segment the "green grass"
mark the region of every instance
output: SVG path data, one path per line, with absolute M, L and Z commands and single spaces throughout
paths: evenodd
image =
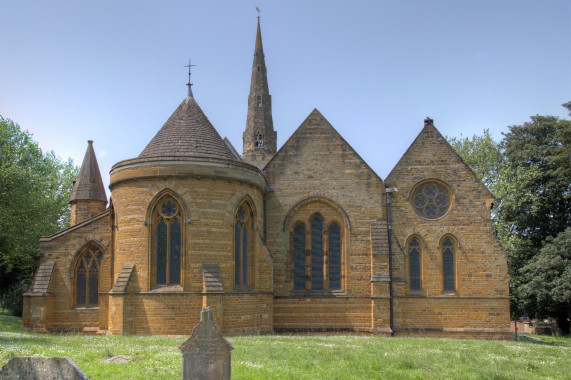
M 520 342 L 483 341 L 419 338 L 387 338 L 346 335 L 325 336 L 319 335 L 297 336 L 253 336 L 228 338 L 235 348 L 232 352 L 232 378 L 237 379 L 266 379 L 273 378 L 296 379 L 373 379 L 387 378 L 438 379 L 446 378 L 469 379 L 492 379 L 571 378 L 571 338 L 523 337 Z M 186 338 L 122 336 L 49 335 L 21 332 L 21 318 L 0 315 L 0 366 L 15 356 L 68 356 L 92 379 L 181 379 L 182 357 L 178 347 Z M 126 355 L 131 357 L 131 362 L 124 364 L 104 364 L 105 360 L 115 355 Z

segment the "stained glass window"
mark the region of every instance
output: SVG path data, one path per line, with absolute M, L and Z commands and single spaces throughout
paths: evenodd
M 408 247 L 409 261 L 409 272 L 410 290 L 415 291 L 420 291 L 421 289 L 421 247 L 420 240 L 415 237 L 410 240 Z
M 154 269 L 154 285 L 181 285 L 181 279 L 182 236 L 182 217 L 180 209 L 175 200 L 169 197 L 158 204 L 153 215 L 154 225 L 153 237 L 154 243 L 153 263 Z
M 333 222 L 329 227 L 329 290 L 340 290 L 341 288 L 341 231 L 340 227 L 337 223 Z
M 450 195 L 446 188 L 440 184 L 435 182 L 428 182 L 417 188 L 413 195 L 412 200 L 413 206 L 416 212 L 422 217 L 429 219 L 437 219 L 445 215 L 450 207 Z
M 94 307 L 98 306 L 98 296 L 99 290 L 98 286 L 99 280 L 99 270 L 103 254 L 99 249 L 93 246 L 88 246 L 80 255 L 77 265 L 75 275 L 76 307 Z
M 294 286 L 294 290 L 305 290 L 305 238 L 306 240 L 305 231 L 305 227 L 303 223 L 299 223 L 294 227 L 293 234 L 293 268 Z
M 252 214 L 249 208 L 245 203 L 237 209 L 234 222 L 234 247 L 235 269 L 235 287 L 238 288 L 249 287 L 249 266 L 251 265 L 250 260 L 251 259 L 249 246 L 250 234 L 251 229 L 250 225 L 252 222 L 251 218 Z
M 316 291 L 323 290 L 323 275 L 324 271 L 323 264 L 324 266 L 323 253 L 323 220 L 319 215 L 315 215 L 311 220 L 311 289 Z
M 446 238 L 442 244 L 443 254 L 443 271 L 444 291 L 455 291 L 455 273 L 454 262 L 455 248 L 454 243 L 451 238 Z

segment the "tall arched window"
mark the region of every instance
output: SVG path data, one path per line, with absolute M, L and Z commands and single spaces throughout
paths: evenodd
M 421 291 L 421 245 L 420 241 L 417 237 L 413 237 L 409 242 L 408 246 L 409 266 L 409 282 L 411 291 Z
M 98 307 L 98 298 L 99 270 L 103 254 L 101 250 L 95 246 L 92 245 L 85 248 L 80 255 L 76 266 L 75 277 L 75 284 L 76 296 L 75 300 L 76 307 Z
M 442 246 L 443 272 L 443 281 L 444 285 L 443 287 L 444 291 L 455 291 L 455 245 L 453 239 L 449 237 L 444 239 Z
M 314 215 L 311 220 L 311 289 L 316 291 L 323 290 L 324 266 L 323 241 L 323 221 L 322 217 L 318 215 Z
M 152 217 L 153 224 L 152 235 L 152 245 L 153 249 L 152 258 L 153 277 L 155 286 L 177 285 L 181 285 L 181 261 L 182 239 L 182 213 L 180 205 L 171 197 L 164 197 L 155 206 Z
M 328 253 L 329 263 L 329 290 L 341 290 L 341 228 L 336 222 L 332 222 L 329 227 Z
M 305 238 L 305 225 L 302 223 L 297 223 L 293 230 L 293 266 L 294 286 L 294 290 L 305 290 L 305 279 L 306 275 L 305 272 Z
M 251 267 L 253 264 L 250 245 L 250 236 L 253 225 L 253 212 L 245 201 L 237 210 L 234 219 L 234 248 L 235 270 L 235 288 L 248 288 L 251 284 Z

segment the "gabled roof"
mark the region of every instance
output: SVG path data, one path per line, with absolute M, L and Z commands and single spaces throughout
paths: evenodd
M 322 121 L 324 126 L 340 139 L 349 149 L 371 172 L 377 179 L 383 182 L 382 178 L 371 168 L 368 164 L 330 123 L 321 113 L 316 107 L 313 110 L 302 123 L 293 133 L 277 152 L 268 162 L 264 167 L 264 173 L 270 166 L 270 164 L 280 156 L 286 153 L 292 144 L 296 144 L 296 139 L 301 135 L 309 128 L 311 128 L 310 120 L 313 119 Z
M 434 125 L 432 119 L 428 118 L 424 121 L 424 126 L 415 139 L 402 156 L 386 178 L 385 181 L 389 182 L 392 175 L 401 166 L 406 164 L 404 163 L 410 152 L 415 146 L 424 142 L 424 137 L 427 132 L 433 132 L 438 142 L 442 147 L 450 152 L 461 164 L 465 166 L 474 177 L 477 183 L 481 185 L 485 194 L 494 198 L 495 198 L 491 192 L 479 178 L 472 169 L 448 142 L 446 139 L 438 130 Z
M 107 203 L 107 199 L 97 161 L 93 148 L 93 141 L 89 139 L 88 145 L 80 171 L 76 181 L 74 182 L 70 198 L 70 202 L 80 200 L 95 200 Z
M 227 146 L 194 99 L 189 96 L 179 106 L 139 156 L 140 158 L 170 156 L 171 157 L 202 157 L 227 159 L 236 161 L 235 156 Z

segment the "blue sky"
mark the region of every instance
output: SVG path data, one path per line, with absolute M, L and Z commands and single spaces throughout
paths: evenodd
M 196 66 L 192 72 L 194 97 L 222 137 L 227 136 L 241 153 L 256 28 L 256 5 L 261 8 L 261 26 L 279 148 L 310 113 L 316 107 L 368 163 L 384 179 L 421 130 L 425 116 L 431 116 L 442 134 L 450 136 L 473 136 L 487 127 L 498 141 L 509 125 L 520 124 L 536 114 L 569 117 L 560 104 L 571 100 L 571 1 L 304 1 L 250 0 L 202 1 L 0 1 L 0 115 L 12 119 L 31 132 L 44 150 L 54 150 L 61 158 L 71 157 L 80 165 L 89 139 L 93 141 L 105 185 L 113 163 L 138 156 L 186 95 L 186 65 L 190 57 Z

